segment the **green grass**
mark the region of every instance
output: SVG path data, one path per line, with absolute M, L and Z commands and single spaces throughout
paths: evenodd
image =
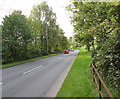
M 88 52 L 84 49 L 82 48 L 79 53 L 75 60 L 73 65 L 64 82 L 62 86 L 57 95 L 57 97 L 98 97 L 98 89 L 97 91 L 96 86 L 94 82 L 93 81 L 92 75 L 91 72 L 90 65 L 91 59 L 90 52 Z
M 50 55 L 39 57 L 31 59 L 21 61 L 8 64 L 0 65 L 0 68 L 6 68 L 20 64 L 28 62 L 33 61 L 44 58 L 51 56 L 57 55 L 55 54 L 50 54 Z

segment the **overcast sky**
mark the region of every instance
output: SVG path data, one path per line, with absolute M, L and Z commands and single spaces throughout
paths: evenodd
M 12 14 L 10 13 L 14 10 L 20 10 L 22 11 L 24 15 L 29 16 L 30 12 L 31 8 L 32 10 L 33 5 L 35 5 L 39 4 L 43 1 L 47 1 L 48 5 L 52 7 L 54 12 L 56 13 L 57 17 L 57 21 L 60 26 L 64 31 L 65 32 L 65 36 L 69 37 L 72 36 L 73 32 L 73 28 L 71 24 L 70 23 L 70 19 L 68 13 L 65 9 L 65 5 L 66 6 L 70 3 L 69 0 L 0 0 L 0 24 L 2 23 L 3 19 L 4 16 L 7 15 Z

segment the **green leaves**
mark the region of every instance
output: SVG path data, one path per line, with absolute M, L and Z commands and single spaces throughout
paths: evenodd
M 3 63 L 5 63 L 21 60 L 22 58 L 26 58 L 27 56 L 26 57 L 27 53 L 27 46 L 31 38 L 31 36 L 30 32 L 31 32 L 27 22 L 27 20 L 25 16 L 21 14 L 21 11 L 15 11 L 10 15 L 5 17 L 3 22 L 2 29 L 2 41 L 3 41 L 2 43 L 3 47 L 2 45 L 3 49 L 2 48 L 3 52 Z
M 119 21 L 120 17 L 119 16 L 120 9 L 120 5 L 119 3 L 111 2 L 112 3 L 108 2 L 83 2 L 81 3 L 77 2 L 73 2 L 70 7 L 69 10 L 70 11 L 73 13 L 71 17 L 73 18 L 71 19 L 76 33 L 75 38 L 76 42 L 78 42 L 82 45 L 84 45 L 88 46 L 88 49 L 91 45 L 93 46 L 93 50 L 96 50 L 97 54 L 94 58 L 93 60 L 96 64 L 99 70 L 110 83 L 110 85 L 114 90 L 114 87 L 117 91 L 115 93 L 116 97 L 118 95 L 120 95 L 120 88 L 117 87 L 120 85 L 120 76 L 116 76 L 119 71 L 120 73 L 120 61 L 119 63 L 120 55 L 120 50 L 119 52 L 120 46 L 120 34 L 119 30 L 120 26 Z M 94 45 L 94 41 L 95 41 L 96 49 L 95 49 Z M 95 40 L 92 38 L 96 38 Z
M 23 15 L 21 11 L 15 11 L 11 14 L 7 16 L 5 16 L 3 23 L 3 24 L 0 28 L 2 28 L 2 47 L 3 64 L 23 60 L 30 58 L 38 57 L 49 54 L 50 53 L 57 53 L 64 50 L 65 48 L 66 50 L 68 46 L 68 42 L 67 39 L 64 35 L 64 33 L 63 31 L 56 22 L 56 15 L 53 11 L 51 7 L 48 6 L 46 2 L 41 3 L 41 4 L 34 6 L 28 19 Z
M 53 11 L 51 7 L 48 6 L 46 2 L 44 2 L 39 5 L 33 7 L 32 12 L 31 10 L 30 20 L 32 20 L 31 23 L 33 30 L 33 35 L 35 43 L 36 49 L 37 50 L 42 51 L 42 53 L 46 54 L 51 53 L 55 53 L 59 51 L 61 51 L 66 48 L 67 44 L 65 42 L 69 43 L 67 41 L 67 40 L 63 34 L 64 34 L 63 30 L 57 25 L 56 20 L 56 15 Z

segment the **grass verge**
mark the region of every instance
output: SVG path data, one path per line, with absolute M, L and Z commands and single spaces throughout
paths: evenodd
M 33 61 L 44 58 L 51 56 L 57 55 L 55 54 L 50 54 L 50 55 L 39 57 L 31 59 L 21 61 L 8 64 L 0 65 L 0 68 L 6 68 L 20 64 L 28 62 Z
M 81 49 L 73 64 L 73 65 L 64 82 L 56 97 L 98 97 L 98 90 L 94 87 L 96 87 L 94 81 L 93 83 L 92 73 L 91 75 L 90 65 L 91 59 L 90 52 L 88 52 L 84 49 Z

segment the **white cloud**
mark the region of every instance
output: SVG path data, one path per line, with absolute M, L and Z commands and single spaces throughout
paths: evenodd
M 30 12 L 31 8 L 32 10 L 33 5 L 39 4 L 43 1 L 47 1 L 48 3 L 48 5 L 52 7 L 54 12 L 56 13 L 57 17 L 57 21 L 60 25 L 60 26 L 64 31 L 65 32 L 65 36 L 68 36 L 66 37 L 72 36 L 73 30 L 73 28 L 71 24 L 70 23 L 70 19 L 68 15 L 67 16 L 67 11 L 65 11 L 65 6 L 67 6 L 69 4 L 69 0 L 0 0 L 0 24 L 1 22 L 2 21 L 4 16 L 7 15 L 8 15 L 14 10 L 20 10 L 22 11 L 24 15 L 29 16 Z

